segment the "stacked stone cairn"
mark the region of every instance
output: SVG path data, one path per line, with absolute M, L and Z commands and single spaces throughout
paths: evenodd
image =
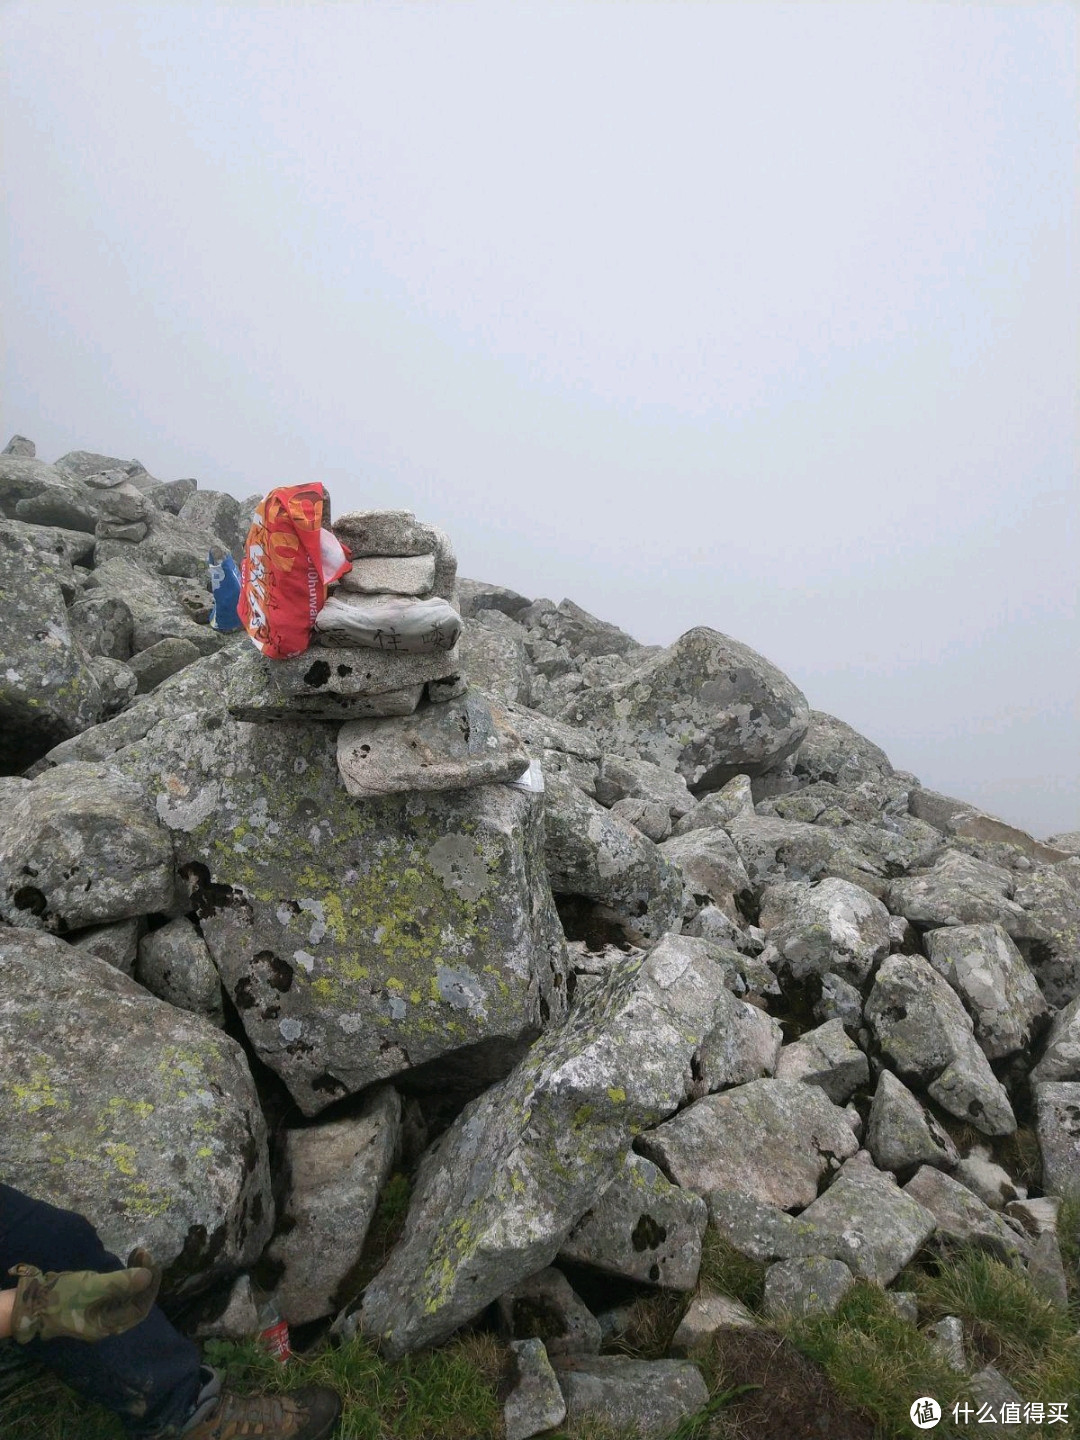
M 904 1267 L 976 1243 L 1024 1273 L 1052 1305 L 1064 1305 L 1067 1279 L 1057 1230 L 1080 1191 L 1080 834 L 1039 839 L 923 785 L 842 721 L 812 710 L 794 683 L 749 647 L 706 627 L 651 648 L 578 607 L 455 577 L 450 543 L 404 511 L 344 515 L 333 526 L 356 558 L 326 610 L 453 603 L 465 626 L 422 654 L 347 643 L 333 623 L 296 659 L 275 663 L 208 627 L 207 548 L 241 546 L 253 502 L 149 476 L 139 464 L 77 451 L 48 466 L 18 437 L 0 458 L 0 740 L 0 1178 L 87 1213 L 116 1252 L 148 1243 L 204 1334 L 246 1335 L 256 1324 L 252 1285 L 274 1285 L 287 1320 L 366 1335 L 392 1357 L 442 1342 L 466 1325 L 494 1326 L 508 1342 L 507 1440 L 599 1421 L 663 1438 L 707 1401 L 697 1348 L 766 1329 L 778 1315 L 834 1308 L 858 1278 L 877 1286 L 966 1375 L 970 1397 L 1006 1394 L 1004 1378 L 964 1348 L 957 1318 L 933 1323 L 897 1284 Z M 667 1359 L 644 1362 L 616 1353 L 635 1299 L 665 1291 L 686 1297 Z M 764 1306 L 756 1313 L 700 1281 L 708 1232 L 765 1268 Z M 401 1237 L 358 1294 L 367 1230 L 394 1171 L 407 1176 L 411 1197 Z

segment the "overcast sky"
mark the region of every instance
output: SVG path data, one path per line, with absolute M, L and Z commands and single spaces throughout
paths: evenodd
M 1070 4 L 388 4 L 10 3 L 0 5 L 7 227 L 3 277 L 3 429 L 31 436 L 45 460 L 77 447 L 138 459 L 162 479 L 188 475 L 238 495 L 313 478 L 328 484 L 336 509 L 398 505 L 446 526 L 464 574 L 582 605 L 654 644 L 704 623 L 754 646 L 792 676 L 815 706 L 847 719 L 928 783 L 1043 833 L 1080 826 L 1076 553 L 1078 340 L 1077 8 Z

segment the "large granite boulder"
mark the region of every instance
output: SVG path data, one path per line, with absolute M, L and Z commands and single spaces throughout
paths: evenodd
M 697 1281 L 708 1214 L 704 1199 L 669 1182 L 654 1164 L 631 1151 L 618 1177 L 570 1232 L 559 1253 L 560 1262 L 578 1263 L 630 1280 L 683 1291 L 692 1290 Z
M 0 641 L 0 773 L 12 774 L 29 766 L 55 744 L 94 724 L 102 709 L 102 695 L 85 652 L 74 637 L 67 618 L 63 594 L 50 561 L 10 525 L 0 522 L 0 607 L 4 616 Z
M 403 1237 L 364 1295 L 361 1325 L 393 1356 L 439 1341 L 521 1280 L 550 1264 L 578 1221 L 600 1198 L 620 1171 L 634 1135 L 669 1116 L 688 1094 L 695 1052 L 712 1027 L 723 986 L 719 968 L 700 965 L 676 945 L 662 941 L 644 961 L 629 959 L 615 966 L 604 983 L 573 1008 L 565 1022 L 549 1028 L 511 1075 L 470 1104 L 422 1161 Z
M 861 785 L 893 779 L 895 773 L 884 751 L 846 723 L 827 713 L 811 709 L 805 734 L 793 758 L 793 772 L 803 785 L 826 782 L 846 791 L 857 791 Z
M 760 924 L 768 939 L 763 958 L 798 979 L 833 973 L 859 987 L 890 948 L 889 915 L 883 903 L 859 885 L 830 876 L 815 883 L 788 882 L 769 885 L 763 893 L 760 910 Z
M 639 1148 L 675 1182 L 702 1195 L 715 1190 L 738 1190 L 784 1209 L 805 1206 L 816 1197 L 821 1178 L 859 1148 L 846 1116 L 815 1086 L 775 1079 L 759 1079 L 720 1094 L 703 1097 L 639 1140 Z
M 252 725 L 233 721 L 217 709 L 182 714 L 114 756 L 113 762 L 140 782 L 173 841 L 178 862 L 190 885 L 204 939 L 259 1057 L 281 1076 L 305 1114 L 313 1115 L 333 1100 L 426 1062 L 455 1055 L 479 1083 L 505 1073 L 545 1023 L 565 1009 L 565 951 L 543 866 L 543 797 L 503 785 L 358 802 L 341 785 L 336 762 L 337 727 L 327 724 Z
M 1009 871 L 953 849 L 945 850 L 931 868 L 893 881 L 889 887 L 887 903 L 892 914 L 902 915 L 923 930 L 948 925 L 972 925 L 998 922 L 1010 931 L 1010 922 L 1020 918 L 1023 910 L 1010 898 L 1014 880 Z
M 929 1095 L 947 1111 L 989 1135 L 1004 1135 L 1014 1132 L 1017 1125 L 1006 1093 L 991 1069 L 988 1060 L 975 1038 L 972 1022 L 955 992 L 920 956 L 897 954 L 888 957 L 880 966 L 864 1012 L 884 1055 L 903 1077 L 925 1085 Z
M 202 1019 L 162 1003 L 110 965 L 49 935 L 0 927 L 0 1127 L 6 1139 L 0 1150 L 0 1178 L 45 1200 L 86 1214 L 109 1248 L 125 1256 L 135 1243 L 147 1244 L 178 1285 L 255 1262 L 268 1239 L 273 1221 L 265 1126 L 242 1047 Z
M 161 823 L 140 786 L 100 764 L 74 763 L 48 770 L 16 793 L 0 821 L 0 918 L 10 924 L 65 933 L 89 926 L 172 909 L 174 898 L 173 852 L 169 832 Z
M 1071 860 L 1059 866 L 1038 865 L 1030 872 L 1017 875 L 1013 895 L 1022 915 L 1003 923 L 1030 966 L 1048 1002 L 1055 1007 L 1065 1006 L 1080 994 L 1080 887 L 1076 862 Z
M 644 661 L 627 679 L 606 687 L 595 687 L 576 696 L 565 717 L 577 724 L 589 724 L 604 735 L 611 749 L 678 771 L 695 794 L 717 789 L 738 774 L 756 775 L 774 766 L 798 747 L 806 731 L 809 714 L 806 698 L 778 669 L 750 648 L 702 626 L 683 635 L 673 645 Z
M 735 900 L 750 889 L 749 877 L 729 835 L 722 827 L 695 829 L 686 834 L 665 840 L 660 847 L 664 858 L 678 870 L 684 880 L 685 908 L 692 913 L 704 905 L 713 904 L 738 926 L 744 922 Z
M 959 1162 L 959 1155 L 951 1138 L 932 1116 L 927 1113 L 914 1095 L 888 1069 L 881 1069 L 867 1123 L 866 1144 L 876 1164 L 883 1170 L 901 1173 L 921 1164 L 928 1164 L 950 1170 Z
M 532 691 L 525 642 L 525 631 L 498 609 L 486 609 L 464 626 L 458 645 L 463 673 L 468 677 L 469 684 L 500 704 L 529 704 Z
M 583 897 L 601 907 L 630 934 L 647 943 L 677 928 L 682 907 L 683 887 L 680 872 L 667 861 L 662 850 L 630 824 L 599 805 L 560 774 L 546 776 L 545 859 L 551 886 L 556 895 Z
M 275 1290 L 281 1312 L 288 1324 L 302 1324 L 333 1314 L 339 1303 L 338 1289 L 358 1262 L 381 1191 L 389 1177 L 400 1141 L 401 1100 L 392 1086 L 378 1087 L 367 1099 L 361 1112 L 321 1124 L 286 1130 L 283 1145 L 283 1195 L 278 1230 L 267 1251 L 267 1259 L 280 1271 Z
M 1034 977 L 1017 948 L 1000 924 L 941 927 L 925 937 L 930 965 L 954 988 L 972 1017 L 976 1037 L 989 1059 L 1000 1059 L 1023 1048 L 1047 1017 L 1049 1009 Z
M 90 578 L 85 599 L 109 599 L 122 602 L 131 617 L 131 649 L 137 654 L 167 639 L 185 639 L 202 655 L 213 653 L 226 643 L 222 634 L 196 621 L 165 576 L 153 573 L 143 564 L 132 558 L 118 556 L 97 565 Z M 203 572 L 207 568 L 203 554 Z
M 1031 1072 L 1032 1083 L 1046 1081 L 1080 1081 L 1080 994 L 1075 999 L 1061 1009 L 1054 1017 L 1041 1058 Z

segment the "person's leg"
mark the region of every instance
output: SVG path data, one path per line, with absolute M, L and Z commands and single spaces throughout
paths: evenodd
M 157 1306 L 144 1321 L 127 1331 L 92 1344 L 72 1339 L 32 1341 L 22 1348 L 82 1395 L 118 1413 L 135 1434 L 176 1431 L 187 1421 L 204 1380 L 197 1348 L 177 1332 Z M 4 1285 L 9 1267 L 26 1262 L 43 1270 L 84 1270 L 111 1271 L 123 1268 L 122 1262 L 104 1248 L 92 1225 L 81 1215 L 35 1200 L 10 1186 L 0 1185 L 0 1285 Z

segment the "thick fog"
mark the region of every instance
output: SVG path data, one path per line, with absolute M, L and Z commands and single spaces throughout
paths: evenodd
M 1078 373 L 1076 8 L 1068 4 L 497 4 L 57 4 L 39 0 L 0 8 L 7 230 L 2 299 L 5 367 L 0 425 L 33 438 L 44 460 L 78 447 L 139 459 L 162 479 L 188 475 L 239 495 L 313 477 L 329 485 L 335 507 L 406 506 L 449 530 L 464 574 L 583 605 L 653 644 L 706 624 L 758 648 L 802 686 L 812 704 L 850 721 L 924 781 L 1044 834 L 1079 826 L 1075 543 Z

